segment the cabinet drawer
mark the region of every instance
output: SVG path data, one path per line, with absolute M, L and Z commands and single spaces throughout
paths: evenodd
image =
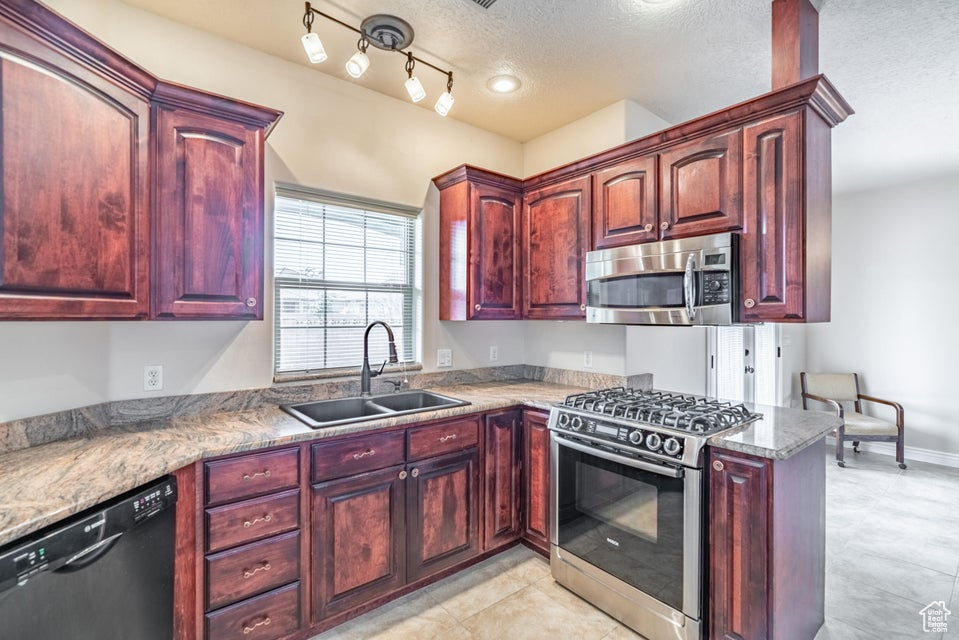
M 288 635 L 300 628 L 301 615 L 300 606 L 299 582 L 297 582 L 206 615 L 207 640 L 236 640 L 240 638 L 252 640 L 271 640 Z
M 409 446 L 409 461 L 457 451 L 476 445 L 478 441 L 478 432 L 479 418 L 475 417 L 467 419 L 456 420 L 408 430 Z
M 209 462 L 205 464 L 206 488 L 205 500 L 208 506 L 260 495 L 298 486 L 299 482 L 299 450 L 295 448 L 250 455 L 231 459 Z
M 392 432 L 357 436 L 347 440 L 333 443 L 312 445 L 312 482 L 319 482 L 336 478 L 349 476 L 386 467 L 404 463 L 404 432 Z
M 299 531 L 293 532 L 212 555 L 206 558 L 207 580 L 207 609 L 215 609 L 238 601 L 242 599 L 297 580 L 300 576 Z
M 207 542 L 207 551 L 213 552 L 299 528 L 299 490 L 291 490 L 279 494 L 244 501 L 206 510 Z

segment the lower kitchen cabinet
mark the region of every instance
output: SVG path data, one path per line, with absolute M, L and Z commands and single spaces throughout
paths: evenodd
M 713 448 L 709 454 L 708 480 L 709 502 L 707 518 L 709 522 L 708 637 L 714 640 L 754 640 L 780 638 L 812 640 L 824 621 L 825 544 L 825 450 L 823 440 L 784 460 L 772 460 Z
M 404 519 L 407 473 L 403 464 L 380 470 L 318 484 L 313 487 L 312 506 L 314 548 L 313 557 L 313 612 L 316 620 L 348 610 L 405 585 L 405 550 Z
M 548 413 L 535 411 L 524 411 L 523 416 L 522 451 L 523 523 L 523 538 L 544 553 L 549 553 L 549 515 L 550 451 L 549 432 L 547 428 Z
M 521 531 L 521 480 L 520 476 L 521 414 L 520 409 L 486 414 L 484 428 L 484 443 L 483 496 L 484 514 L 483 549 L 488 550 L 514 541 L 519 538 Z

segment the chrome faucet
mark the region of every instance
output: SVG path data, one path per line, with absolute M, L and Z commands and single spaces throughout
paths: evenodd
M 372 371 L 369 362 L 369 351 L 368 342 L 371 329 L 376 325 L 381 325 L 386 330 L 388 337 L 389 356 L 388 362 L 396 364 L 398 361 L 398 357 L 395 346 L 394 335 L 391 328 L 386 322 L 377 320 L 372 322 L 366 327 L 363 344 L 364 348 L 363 353 L 363 363 L 361 373 L 361 396 L 371 396 L 371 379 L 383 373 L 387 361 L 384 361 L 378 371 Z

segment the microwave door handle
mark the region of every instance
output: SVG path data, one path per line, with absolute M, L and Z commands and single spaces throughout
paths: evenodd
M 695 266 L 695 254 L 690 254 L 687 259 L 683 281 L 685 303 L 687 314 L 690 320 L 695 319 L 696 313 L 695 301 L 696 295 L 696 290 L 694 274 Z

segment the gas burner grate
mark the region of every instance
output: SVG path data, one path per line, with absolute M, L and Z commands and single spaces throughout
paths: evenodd
M 616 387 L 571 395 L 566 398 L 564 405 L 594 413 L 703 435 L 712 434 L 722 430 L 746 424 L 758 418 L 758 414 L 751 413 L 744 405 L 687 394 L 651 390 L 647 391 L 621 387 Z

